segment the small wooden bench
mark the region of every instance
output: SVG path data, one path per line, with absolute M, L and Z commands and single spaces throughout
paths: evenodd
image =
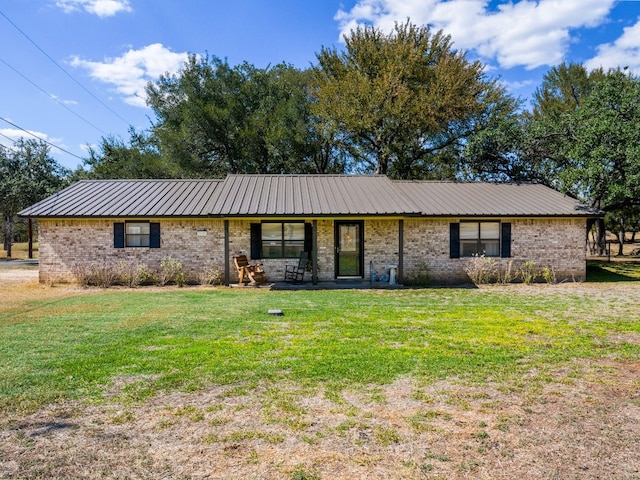
M 267 281 L 264 271 L 261 264 L 249 264 L 246 255 L 233 256 L 234 264 L 238 272 L 238 283 L 240 286 L 244 285 L 245 279 L 248 280 L 250 285 L 256 285 L 264 283 Z

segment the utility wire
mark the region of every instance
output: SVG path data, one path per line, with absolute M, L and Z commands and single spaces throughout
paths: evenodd
M 0 62 L 2 63 L 19 75 L 26 81 L 32 85 L 61 106 L 74 115 L 78 118 L 94 128 L 100 132 L 104 135 L 108 135 L 107 133 L 97 126 L 91 122 L 74 111 L 66 105 L 57 99 L 54 95 L 47 92 L 42 88 L 19 71 L 4 60 L 0 57 Z
M 54 148 L 66 153 L 82 161 L 86 160 L 85 159 L 69 151 L 46 140 L 25 129 L 10 121 L 5 118 L 0 116 L 0 120 L 1 120 L 18 129 L 39 140 L 49 145 Z
M 117 117 L 128 125 L 132 124 L 129 122 L 116 112 L 89 90 L 59 64 L 47 53 L 33 40 L 10 19 L 0 10 L 0 15 L 3 17 L 17 30 L 31 43 L 46 57 L 66 75 L 86 92 L 95 100 Z
M 4 137 L 5 138 L 14 144 L 15 144 L 15 140 L 12 138 L 0 132 L 0 136 Z M 4 145 L 2 145 L 2 147 L 15 153 L 17 153 L 17 150 L 14 148 Z

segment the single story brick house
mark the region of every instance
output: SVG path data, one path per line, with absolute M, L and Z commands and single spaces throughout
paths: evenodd
M 394 181 L 381 175 L 231 175 L 221 180 L 82 180 L 20 212 L 21 216 L 37 219 L 39 228 L 40 282 L 74 281 L 74 267 L 79 264 L 130 261 L 157 267 L 162 259 L 170 256 L 181 263 L 187 273 L 213 267 L 221 268 L 227 285 L 236 279 L 232 256 L 242 254 L 262 264 L 270 281 L 282 280 L 286 265 L 296 261 L 301 251 L 308 251 L 313 264 L 307 279 L 313 283 L 346 279 L 370 280 L 372 267 L 380 275 L 393 265 L 399 284 L 426 266 L 430 277 L 438 283 L 457 283 L 466 281 L 465 265 L 473 255 L 493 256 L 499 265 L 529 261 L 552 267 L 558 279 L 584 280 L 586 273 L 586 222 L 602 213 L 541 184 L 469 183 L 429 181 Z

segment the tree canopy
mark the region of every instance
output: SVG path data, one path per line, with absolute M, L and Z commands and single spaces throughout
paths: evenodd
M 333 156 L 323 152 L 324 138 L 312 122 L 309 106 L 307 73 L 286 64 L 279 64 L 271 68 L 261 69 L 246 62 L 234 68 L 216 56 L 199 58 L 192 55 L 179 75 L 163 75 L 158 82 L 148 84 L 148 103 L 157 117 L 152 131 L 157 137 L 161 152 L 177 161 L 183 169 L 197 176 L 223 176 L 229 173 L 294 173 L 298 172 L 331 173 L 342 168 Z
M 4 248 L 7 252 L 7 256 L 11 258 L 11 249 L 13 229 L 13 218 L 17 212 L 55 192 L 65 185 L 67 170 L 62 167 L 51 157 L 49 146 L 41 141 L 19 139 L 11 149 L 0 146 L 0 211 L 3 215 L 4 225 Z
M 186 175 L 177 162 L 172 162 L 169 157 L 161 153 L 157 144 L 157 138 L 148 132 L 137 132 L 131 127 L 129 131 L 130 138 L 128 144 L 118 137 L 112 136 L 103 137 L 98 148 L 89 147 L 89 157 L 84 160 L 83 165 L 89 168 L 91 178 L 98 179 L 113 179 L 117 178 L 126 179 L 149 178 L 179 178 Z M 78 176 L 83 177 L 82 172 L 75 172 Z
M 473 134 L 484 129 L 496 118 L 513 112 L 517 104 L 496 81 L 485 77 L 483 64 L 467 60 L 466 53 L 454 50 L 450 38 L 441 32 L 432 33 L 428 27 L 418 27 L 408 22 L 395 25 L 393 32 L 386 34 L 372 26 L 358 27 L 345 37 L 345 50 L 340 52 L 334 48 L 323 48 L 318 55 L 318 66 L 314 69 L 313 112 L 341 133 L 344 145 L 348 145 L 356 156 L 354 160 L 361 170 L 385 174 L 398 178 L 451 178 L 456 175 L 458 157 L 465 140 Z

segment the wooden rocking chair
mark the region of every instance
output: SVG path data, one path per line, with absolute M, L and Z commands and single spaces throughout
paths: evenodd
M 297 265 L 290 264 L 285 266 L 285 276 L 284 281 L 286 282 L 298 284 L 303 283 L 304 277 L 304 272 L 306 271 L 307 265 L 309 258 L 309 253 L 304 251 L 300 253 L 300 256 Z
M 234 264 L 238 272 L 238 284 L 243 287 L 245 279 L 248 280 L 250 285 L 256 285 L 264 283 L 267 281 L 264 271 L 261 264 L 249 264 L 246 255 L 241 255 L 233 257 Z

